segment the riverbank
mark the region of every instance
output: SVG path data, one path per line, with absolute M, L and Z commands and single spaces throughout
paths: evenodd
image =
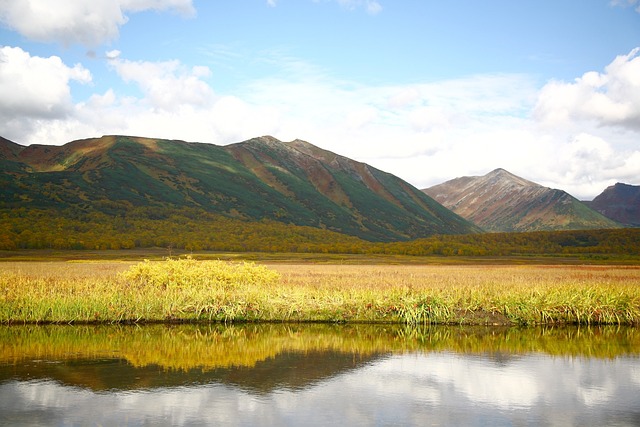
M 169 322 L 347 322 L 423 324 L 479 324 L 502 325 L 564 324 L 640 324 L 640 266 L 515 265 L 353 265 L 298 263 L 259 264 L 183 258 L 139 263 L 116 261 L 72 262 L 3 262 L 0 266 L 0 323 L 96 323 Z

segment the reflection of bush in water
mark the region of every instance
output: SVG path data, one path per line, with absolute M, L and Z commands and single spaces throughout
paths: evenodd
M 536 352 L 558 355 L 610 358 L 631 354 L 640 354 L 640 330 L 632 327 L 539 327 L 517 328 L 473 327 L 413 327 L 393 325 L 292 325 L 267 324 L 234 326 L 212 325 L 82 326 L 13 326 L 0 328 L 0 363 L 15 363 L 21 360 L 38 359 L 60 360 L 102 358 L 125 358 L 134 366 L 158 365 L 170 370 L 187 370 L 197 368 L 205 370 L 237 366 L 252 367 L 258 362 L 289 352 L 304 353 L 327 351 L 365 356 L 386 353 L 446 351 L 477 354 L 522 354 Z

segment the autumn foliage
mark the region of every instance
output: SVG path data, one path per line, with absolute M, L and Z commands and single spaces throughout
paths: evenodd
M 525 255 L 613 255 L 631 256 L 640 254 L 640 228 L 516 233 L 493 233 L 458 235 L 437 235 L 409 241 L 393 242 L 372 242 L 325 229 L 287 224 L 271 220 L 251 221 L 223 216 L 189 208 L 134 208 L 112 215 L 92 210 L 85 212 L 74 210 L 42 210 L 21 208 L 0 211 L 0 250 L 45 249 L 107 250 L 158 247 L 193 251 L 271 252 L 405 255 L 418 256 L 502 256 Z

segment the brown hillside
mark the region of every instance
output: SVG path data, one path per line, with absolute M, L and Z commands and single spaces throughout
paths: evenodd
M 640 186 L 636 186 L 622 183 L 617 183 L 607 188 L 591 202 L 587 202 L 587 205 L 609 218 L 626 225 L 635 226 L 640 226 Z
M 497 232 L 609 228 L 618 227 L 618 224 L 589 208 L 564 191 L 548 188 L 514 175 L 503 169 L 497 169 L 483 176 L 462 177 L 422 190 L 427 194 L 454 212 L 471 221 L 488 231 Z

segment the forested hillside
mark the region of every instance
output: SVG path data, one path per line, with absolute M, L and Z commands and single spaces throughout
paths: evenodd
M 62 249 L 99 250 L 145 248 L 157 247 L 171 249 L 193 251 L 209 250 L 214 251 L 361 254 L 377 254 L 427 256 L 501 256 L 524 255 L 603 255 L 638 256 L 640 252 L 640 228 L 516 233 L 493 233 L 458 235 L 436 235 L 426 238 L 400 242 L 372 242 L 327 230 L 281 223 L 273 220 L 246 221 L 186 208 L 161 210 L 144 208 L 134 209 L 122 216 L 112 216 L 97 212 L 86 214 L 69 211 L 62 215 L 46 210 L 28 210 L 23 208 L 0 213 L 0 250 L 39 249 Z

